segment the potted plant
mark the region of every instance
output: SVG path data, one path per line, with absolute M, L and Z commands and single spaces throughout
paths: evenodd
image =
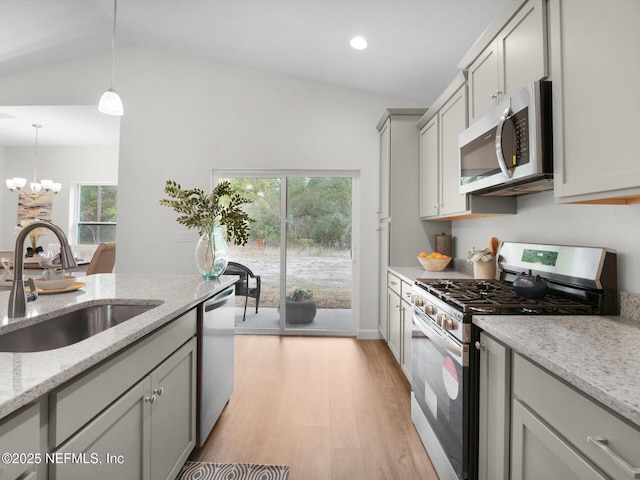
M 211 194 L 207 194 L 201 189 L 184 189 L 176 181 L 167 180 L 164 191 L 170 197 L 160 200 L 160 204 L 171 208 L 179 214 L 177 221 L 189 229 L 194 228 L 198 229 L 200 237 L 195 250 L 196 265 L 205 280 L 217 279 L 225 271 L 228 260 L 228 253 L 227 240 L 236 245 L 244 245 L 248 242 L 250 220 L 246 212 L 242 209 L 242 205 L 250 203 L 250 200 L 233 189 L 228 181 L 221 182 L 214 187 Z
M 293 291 L 293 293 L 285 297 L 286 303 L 286 321 L 291 324 L 304 324 L 312 322 L 316 314 L 316 305 L 313 299 L 313 295 L 311 291 L 298 288 Z

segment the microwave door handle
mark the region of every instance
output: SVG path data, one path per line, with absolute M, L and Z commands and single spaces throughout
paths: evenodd
M 510 107 L 507 107 L 500 119 L 496 129 L 495 142 L 496 154 L 499 166 L 504 175 L 509 179 L 511 179 L 513 175 L 513 168 L 509 168 L 506 163 L 503 153 L 502 146 L 502 136 L 505 122 L 512 113 Z

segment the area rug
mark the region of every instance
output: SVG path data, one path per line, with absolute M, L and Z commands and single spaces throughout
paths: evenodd
M 267 465 L 240 463 L 232 464 L 199 462 L 186 462 L 183 468 L 177 478 L 177 480 L 286 480 L 288 477 L 289 467 L 285 465 Z

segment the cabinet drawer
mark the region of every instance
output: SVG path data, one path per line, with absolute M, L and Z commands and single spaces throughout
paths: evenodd
M 197 315 L 195 308 L 136 344 L 106 361 L 92 370 L 50 394 L 49 433 L 51 446 L 56 447 L 110 404 L 173 352 L 196 334 Z
M 394 275 L 388 272 L 387 277 L 387 287 L 392 290 L 398 295 L 400 296 L 401 294 L 401 280 L 397 277 Z
M 0 423 L 0 453 L 23 454 L 45 454 L 41 452 L 40 443 L 40 408 L 39 404 L 34 404 L 23 408 Z M 0 480 L 7 480 L 16 478 L 21 474 L 29 470 L 36 470 L 35 458 L 26 458 L 14 463 L 0 463 Z
M 519 355 L 514 355 L 513 374 L 513 395 L 524 403 L 599 468 L 613 479 L 639 478 L 633 476 L 634 469 L 640 476 L 640 429 L 630 425 L 594 401 Z
M 411 304 L 412 292 L 412 284 L 409 283 L 403 280 L 401 280 L 401 295 L 402 299 Z

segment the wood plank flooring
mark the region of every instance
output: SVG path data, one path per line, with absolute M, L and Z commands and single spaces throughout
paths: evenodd
M 191 460 L 215 462 L 240 462 L 290 465 L 289 480 L 346 480 L 350 479 L 437 480 L 437 476 L 411 422 L 410 413 L 410 385 L 383 341 L 348 338 L 237 335 L 235 347 L 235 381 L 234 392 L 204 447 L 192 454 Z

